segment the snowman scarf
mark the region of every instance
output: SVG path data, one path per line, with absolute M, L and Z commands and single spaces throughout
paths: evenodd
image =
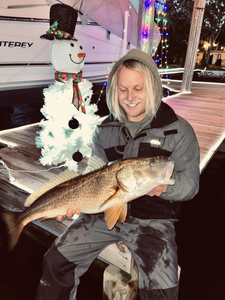
M 66 82 L 71 79 L 73 80 L 73 95 L 72 102 L 79 111 L 79 107 L 81 107 L 81 111 L 84 113 L 86 113 L 85 107 L 84 104 L 79 87 L 78 82 L 79 84 L 82 80 L 82 71 L 81 71 L 78 73 L 71 73 L 56 71 L 55 73 L 55 77 L 56 81 L 65 83 Z

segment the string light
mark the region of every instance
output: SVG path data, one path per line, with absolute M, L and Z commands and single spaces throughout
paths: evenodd
M 168 22 L 166 15 L 166 12 L 168 8 L 168 7 L 166 3 L 166 0 L 158 0 L 155 5 L 156 12 L 156 16 L 155 20 L 157 25 L 160 29 L 161 35 L 161 41 L 156 53 L 155 58 L 155 62 L 159 68 L 164 68 L 168 69 L 169 67 L 167 63 L 167 59 L 168 47 L 169 47 L 168 42 L 168 34 L 169 36 L 167 24 Z M 165 77 L 167 75 L 161 75 L 161 77 Z
M 150 54 L 151 55 L 150 51 L 155 51 L 152 49 L 150 49 L 149 41 L 150 39 L 150 34 L 151 36 L 153 32 L 150 31 L 154 29 L 149 27 L 153 18 L 154 20 L 154 1 L 152 0 L 145 0 L 144 2 L 143 0 L 143 5 L 142 20 L 140 38 L 141 38 L 140 42 L 141 46 L 141 50 Z
M 101 90 L 96 104 L 98 104 L 98 103 L 101 99 L 101 97 L 104 91 L 104 89 L 107 85 L 107 82 L 104 82 Z
M 141 37 L 141 49 L 146 52 L 155 56 L 154 58 L 155 62 L 159 68 L 164 68 L 168 69 L 167 58 L 168 46 L 169 48 L 168 41 L 168 35 L 169 35 L 167 26 L 168 22 L 166 15 L 166 10 L 167 12 L 168 7 L 165 0 L 143 0 L 143 6 L 142 21 L 140 37 Z M 151 30 L 154 29 L 149 27 L 152 26 L 151 22 L 153 18 L 154 18 L 159 29 L 161 37 L 161 41 L 157 49 L 153 45 L 150 40 L 152 38 L 151 34 L 152 34 Z M 157 37 L 154 36 L 159 33 L 153 33 L 153 40 Z M 154 15 L 156 11 L 156 16 Z M 149 48 L 152 47 L 152 49 Z

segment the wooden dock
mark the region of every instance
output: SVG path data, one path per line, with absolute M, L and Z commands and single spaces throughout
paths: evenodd
M 225 84 L 221 84 L 206 82 L 192 82 L 192 92 L 190 93 L 177 94 L 166 99 L 165 102 L 173 108 L 177 114 L 186 119 L 193 127 L 199 143 L 200 149 L 200 171 L 202 172 L 217 150 L 225 138 Z M 178 92 L 180 91 L 181 81 L 163 80 L 163 85 Z
M 13 178 L 11 182 L 7 170 L 0 165 L 0 206 L 11 211 L 20 211 L 24 209 L 23 203 L 24 203 L 28 195 L 38 187 L 64 170 L 64 168 L 51 168 L 42 166 L 39 160 L 41 154 L 40 149 L 37 149 L 35 145 L 35 140 L 36 132 L 40 130 L 40 128 L 38 124 L 28 126 L 24 126 L 14 129 L 6 130 L 0 132 L 0 155 L 3 161 L 8 167 Z M 101 253 L 100 258 L 105 261 L 112 263 L 128 273 L 130 273 L 133 265 L 133 260 L 130 253 L 124 244 L 119 242 L 110 246 Z M 55 219 L 47 219 L 49 220 L 37 221 L 32 222 L 36 225 L 56 236 L 60 235 L 71 223 L 72 221 L 67 219 L 62 222 L 59 222 Z M 82 173 L 87 164 L 87 158 L 84 158 L 80 164 L 79 162 L 79 173 Z
M 29 194 L 45 182 L 61 172 L 63 168 L 55 169 L 42 166 L 39 161 L 40 155 L 40 149 L 36 149 L 35 142 L 36 132 L 40 130 L 38 123 L 29 126 L 25 126 L 0 132 L 0 155 L 4 163 L 10 168 L 10 172 L 13 177 L 13 181 L 9 180 L 8 172 L 0 163 L 0 205 L 8 210 L 19 211 L 24 209 L 23 203 Z M 224 97 L 225 91 L 225 84 L 192 83 L 192 93 L 176 95 L 163 100 L 170 105 L 177 113 L 189 121 L 196 133 L 199 142 L 201 155 L 200 168 L 202 172 L 222 142 L 225 136 L 225 101 Z M 126 272 L 130 273 L 133 267 L 133 260 L 130 253 L 127 248 L 123 243 L 118 243 L 110 246 L 101 253 L 100 258 L 115 265 Z M 58 223 L 55 219 L 48 219 L 50 220 L 36 221 L 33 223 L 56 236 L 60 235 L 72 221 L 66 220 Z M 170 82 L 163 80 L 163 84 L 168 87 L 179 91 L 181 83 L 176 81 Z M 81 174 L 87 164 L 87 157 L 79 165 L 79 171 Z

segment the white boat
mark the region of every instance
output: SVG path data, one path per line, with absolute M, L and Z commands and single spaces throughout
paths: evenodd
M 49 10 L 51 5 L 58 1 L 40 0 L 0 0 L 0 90 L 7 90 L 38 87 L 45 86 L 54 82 L 54 70 L 51 64 L 49 52 L 51 41 L 39 38 L 49 29 Z M 84 25 L 79 17 L 76 27 L 74 35 L 83 47 L 86 54 L 85 63 L 83 70 L 83 77 L 93 82 L 102 82 L 106 81 L 107 76 L 111 69 L 114 62 L 129 50 L 136 47 L 137 33 L 137 22 L 138 18 L 137 13 L 132 4 L 127 0 L 104 0 L 86 1 L 67 0 L 63 2 L 82 12 L 88 19 L 88 23 Z M 126 27 L 125 10 L 129 10 L 128 24 L 128 28 L 125 41 L 123 38 L 125 25 Z

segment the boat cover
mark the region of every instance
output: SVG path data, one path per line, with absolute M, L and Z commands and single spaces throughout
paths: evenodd
M 97 23 L 110 32 L 116 35 L 121 38 L 123 38 L 124 23 L 125 15 L 125 11 L 129 11 L 128 25 L 127 36 L 127 41 L 136 47 L 137 47 L 138 27 L 138 15 L 136 10 L 131 2 L 127 0 L 96 0 L 92 1 L 88 0 L 62 0 L 63 3 L 69 5 L 74 8 L 80 12 L 89 19 Z M 45 0 L 50 6 L 60 2 L 55 0 Z

